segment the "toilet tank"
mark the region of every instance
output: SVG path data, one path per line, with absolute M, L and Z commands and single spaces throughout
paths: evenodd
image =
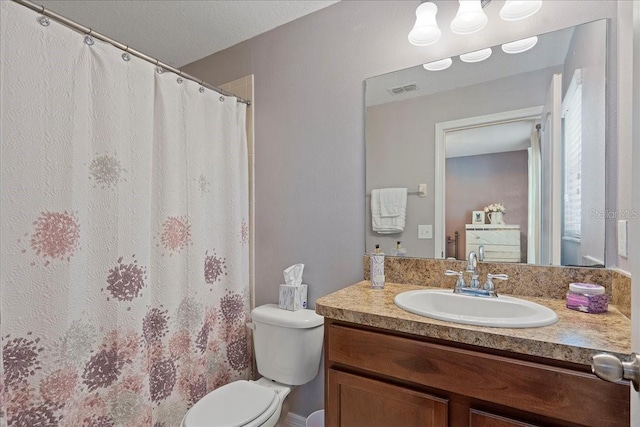
M 254 308 L 251 313 L 253 328 L 253 334 L 254 350 L 258 371 L 263 377 L 288 385 L 300 385 L 311 381 L 318 373 L 322 351 L 323 337 L 323 317 L 308 309 L 293 311 L 280 309 L 274 304 L 268 304 Z

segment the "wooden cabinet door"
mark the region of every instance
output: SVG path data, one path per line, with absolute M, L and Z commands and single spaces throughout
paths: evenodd
M 446 427 L 448 406 L 447 401 L 430 395 L 405 388 L 335 370 L 329 368 L 327 377 L 328 391 L 328 404 L 326 410 L 326 425 L 333 427 Z
M 472 427 L 535 427 L 534 425 L 511 419 L 477 410 L 471 409 L 470 412 L 469 426 Z

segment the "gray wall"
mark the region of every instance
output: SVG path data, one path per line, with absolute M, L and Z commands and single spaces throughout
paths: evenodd
M 437 1 L 442 38 L 436 45 L 421 48 L 409 45 L 407 35 L 413 25 L 417 1 L 343 1 L 184 67 L 185 71 L 213 84 L 220 84 L 250 74 L 255 74 L 255 101 L 256 259 L 256 304 L 277 301 L 277 289 L 282 280 L 282 269 L 296 262 L 306 263 L 304 279 L 309 285 L 310 301 L 362 279 L 362 256 L 364 252 L 365 206 L 363 114 L 363 80 L 369 77 L 489 46 L 602 18 L 613 18 L 610 43 L 613 61 L 608 68 L 612 93 L 608 94 L 609 143 L 617 140 L 618 106 L 616 101 L 618 68 L 630 75 L 631 54 L 617 60 L 617 3 L 609 1 L 545 1 L 539 13 L 524 21 L 513 23 L 501 21 L 498 15 L 502 2 L 497 0 L 488 5 L 489 24 L 483 31 L 470 37 L 456 36 L 449 31 L 448 24 L 456 14 L 457 1 Z M 322 375 L 293 392 L 290 411 L 305 416 L 323 405 Z M 618 40 L 631 53 L 631 37 Z M 623 112 L 630 117 L 630 101 Z M 631 20 L 629 11 L 621 19 Z M 616 150 L 612 162 L 617 163 Z M 625 89 L 631 98 L 628 84 Z

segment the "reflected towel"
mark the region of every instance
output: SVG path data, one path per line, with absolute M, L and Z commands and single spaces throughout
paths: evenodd
M 406 216 L 407 188 L 387 188 L 385 189 L 374 189 L 371 193 L 371 202 L 372 224 L 373 231 L 382 234 L 391 234 L 404 232 Z

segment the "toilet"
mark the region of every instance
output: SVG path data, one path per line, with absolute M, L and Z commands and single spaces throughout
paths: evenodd
M 182 420 L 181 427 L 274 427 L 279 420 L 284 400 L 295 386 L 304 384 L 312 380 L 318 374 L 323 342 L 323 317 L 308 309 L 293 311 L 279 309 L 274 303 L 255 307 L 251 312 L 254 349 L 258 371 L 263 377 L 255 381 L 238 380 L 223 386 L 207 394 L 190 409 Z

